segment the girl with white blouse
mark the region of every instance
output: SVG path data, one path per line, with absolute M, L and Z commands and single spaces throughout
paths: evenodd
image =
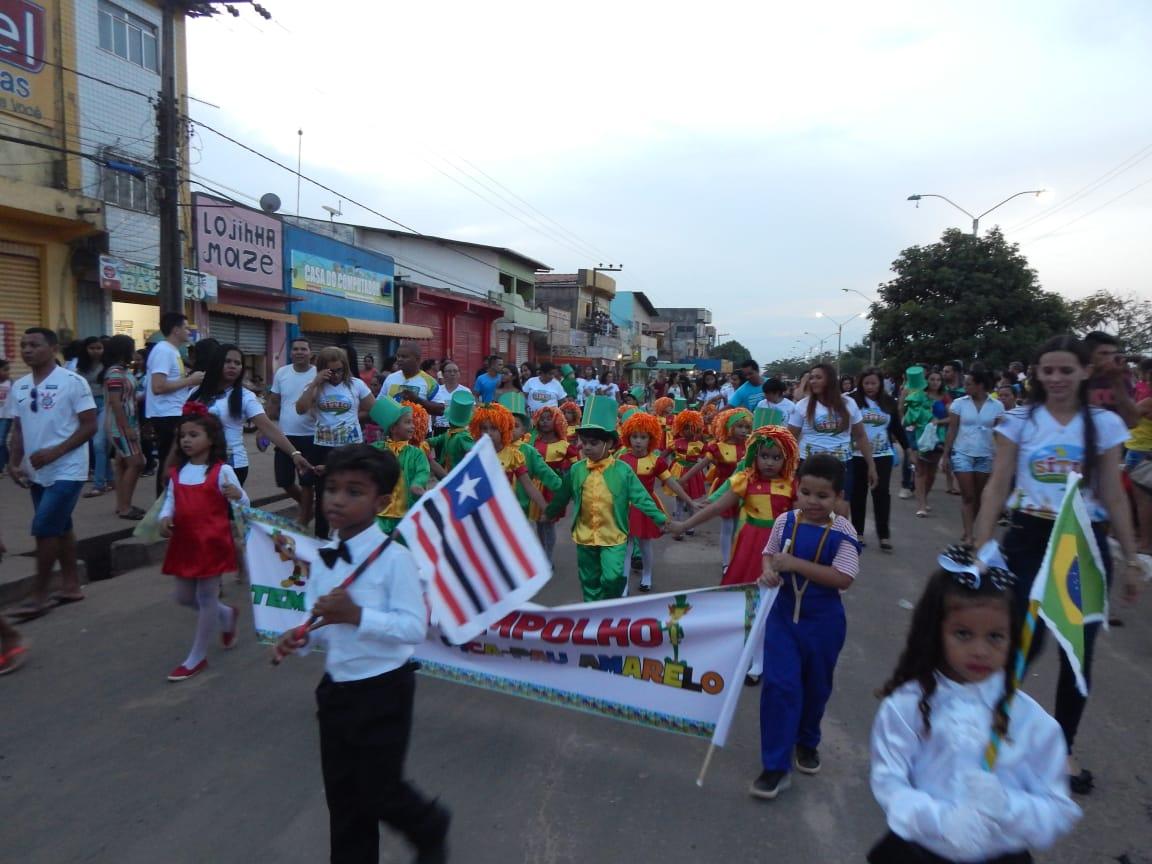
M 1064 762 L 1064 743 L 1059 725 L 1028 694 L 1013 692 L 1011 673 L 1023 620 L 1013 596 L 1012 574 L 996 568 L 980 573 L 972 566 L 969 572 L 954 573 L 941 569 L 931 577 L 913 613 L 906 647 L 891 678 L 880 691 L 885 698 L 875 718 L 871 739 L 871 789 L 886 816 L 889 831 L 866 857 L 871 864 L 908 864 L 927 861 L 1020 864 L 1033 861 L 1029 850 L 1047 848 L 1070 831 L 1082 814 L 1070 797 Z M 993 770 L 985 770 L 982 760 L 994 730 L 1001 739 Z
M 1029 383 L 1030 404 L 1006 413 L 995 429 L 996 448 L 991 475 L 983 495 L 974 530 L 974 547 L 980 548 L 992 538 L 1000 511 L 1008 507 L 1012 522 L 1002 542 L 1005 559 L 1020 581 L 1015 598 L 1022 615 L 1039 569 L 1065 492 L 1068 473 L 1074 471 L 1082 476 L 1081 491 L 1110 585 L 1113 567 L 1108 540 L 1109 528 L 1123 551 L 1124 564 L 1119 568 L 1127 601 L 1137 598 L 1143 573 L 1133 529 L 1128 500 L 1121 483 L 1121 453 L 1129 431 L 1117 414 L 1089 405 L 1087 385 L 1092 373 L 1090 351 L 1081 341 L 1070 335 L 1053 338 L 1041 347 Z M 1054 714 L 1064 733 L 1068 755 L 1068 771 L 1073 791 L 1086 795 L 1094 785 L 1091 772 L 1081 769 L 1071 752 L 1087 699 L 1078 690 L 1075 675 L 1063 651 L 1058 651 L 1060 666 Z M 1090 684 L 1094 644 L 1100 622 L 1084 625 L 1085 653 L 1084 676 Z M 1046 629 L 1038 621 L 1031 657 L 1040 650 Z
M 944 465 L 950 464 L 962 497 L 963 544 L 970 544 L 981 497 L 992 470 L 994 452 L 993 429 L 1005 411 L 1001 402 L 989 396 L 994 380 L 992 373 L 979 367 L 975 367 L 964 376 L 965 396 L 955 399 L 949 406 L 948 429 L 941 460 Z

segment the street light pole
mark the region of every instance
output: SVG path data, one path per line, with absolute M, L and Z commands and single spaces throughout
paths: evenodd
M 874 368 L 876 363 L 875 340 L 875 322 L 869 309 L 870 329 L 870 334 L 869 338 L 870 344 L 870 356 L 869 365 Z M 858 295 L 865 299 L 871 304 L 876 301 L 857 289 L 845 288 L 840 289 L 846 293 L 850 292 Z
M 1033 195 L 1038 196 L 1047 190 L 1040 189 L 1038 190 L 1026 190 L 1015 193 L 982 213 L 975 215 L 942 194 L 931 193 L 915 194 L 908 196 L 907 200 L 918 202 L 924 198 L 938 198 L 945 201 L 968 217 L 972 220 L 972 233 L 974 237 L 978 236 L 980 219 L 1012 200 L 1023 195 Z
M 839 379 L 841 371 L 842 330 L 845 325 L 863 314 L 857 313 L 842 322 L 838 322 L 830 318 L 822 312 L 817 312 L 816 315 L 829 321 L 837 326 L 837 344 L 836 371 L 837 379 Z

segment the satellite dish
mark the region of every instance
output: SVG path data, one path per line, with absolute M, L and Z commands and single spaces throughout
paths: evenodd
M 652 355 L 647 357 L 645 363 L 650 368 L 655 368 L 658 363 L 658 359 L 656 355 Z
M 274 193 L 269 192 L 264 194 L 259 201 L 259 205 L 263 211 L 270 214 L 278 211 L 281 206 L 281 199 Z

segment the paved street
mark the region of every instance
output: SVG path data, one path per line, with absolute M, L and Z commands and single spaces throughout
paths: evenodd
M 9 862 L 297 862 L 326 860 L 327 830 L 311 691 L 322 670 L 319 658 L 295 659 L 276 669 L 250 636 L 230 655 L 212 648 L 209 672 L 181 686 L 167 683 L 164 676 L 185 654 L 193 627 L 192 614 L 172 603 L 170 581 L 149 567 L 89 586 L 87 602 L 64 608 L 21 628 L 34 649 L 28 667 L 0 683 L 0 859 Z M 466 864 L 497 862 L 858 862 L 884 825 L 867 785 L 868 733 L 876 702 L 872 693 L 892 668 L 909 616 L 900 601 L 914 599 L 937 550 L 959 536 L 958 499 L 936 494 L 937 519 L 913 519 L 911 502 L 894 500 L 897 553 L 883 556 L 870 540 L 857 586 L 847 595 L 849 635 L 824 729 L 824 770 L 818 777 L 799 777 L 775 803 L 752 800 L 745 789 L 758 770 L 757 690 L 746 690 L 729 747 L 716 755 L 704 790 L 693 784 L 706 748 L 704 742 L 434 680 L 420 679 L 410 774 L 423 789 L 442 796 L 454 810 L 453 859 Z M 1086 817 L 1070 840 L 1038 860 L 1065 864 L 1152 863 L 1152 597 L 1146 597 L 1098 647 L 1096 690 L 1082 728 L 1081 758 L 1097 777 L 1097 792 L 1082 801 Z M 684 543 L 658 543 L 657 591 L 715 583 L 719 577 L 715 523 Z M 557 548 L 558 573 L 538 600 L 548 605 L 579 599 L 572 546 L 566 537 Z M 1051 708 L 1055 656 L 1050 648 L 1026 687 Z M 14 552 L 27 545 L 14 522 L 10 482 L 3 481 L 5 539 Z M 409 861 L 404 844 L 389 836 L 384 843 L 382 861 Z M 79 523 L 84 532 L 93 503 L 84 502 Z M 228 582 L 229 598 L 244 598 L 241 586 Z M 21 564 L 8 559 L 0 572 Z

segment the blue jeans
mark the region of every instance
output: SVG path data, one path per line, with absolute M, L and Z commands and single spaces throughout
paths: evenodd
M 5 419 L 0 419 L 0 472 L 5 469 L 9 460 L 8 439 L 12 421 L 9 417 Z
M 93 486 L 102 488 L 109 485 L 109 470 L 111 462 L 109 456 L 109 443 L 105 425 L 106 413 L 103 397 L 95 397 L 97 409 L 97 428 L 95 434 L 91 440 L 92 454 L 91 459 L 93 466 Z

